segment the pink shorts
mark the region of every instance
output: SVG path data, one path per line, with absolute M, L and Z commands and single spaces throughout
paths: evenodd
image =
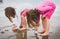
M 52 14 L 53 14 L 55 9 L 52 9 L 47 11 L 43 14 L 42 15 L 49 19 L 51 18 Z
M 40 14 L 41 14 L 47 18 L 50 19 L 52 14 L 54 13 L 56 6 L 53 2 L 48 1 L 41 4 L 41 5 L 36 8 L 39 10 Z

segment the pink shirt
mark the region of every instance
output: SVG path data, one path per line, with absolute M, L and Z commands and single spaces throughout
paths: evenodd
M 25 17 L 27 12 L 30 10 L 26 8 L 27 9 L 25 9 L 21 12 L 21 16 L 24 16 Z

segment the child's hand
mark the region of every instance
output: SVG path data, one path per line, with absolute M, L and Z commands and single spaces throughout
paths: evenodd
M 12 29 L 14 31 L 18 30 L 17 29 L 17 26 L 13 26 Z

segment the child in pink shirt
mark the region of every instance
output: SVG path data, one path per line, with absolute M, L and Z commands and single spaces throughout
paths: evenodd
M 50 24 L 49 20 L 51 17 L 51 16 L 55 10 L 56 6 L 53 2 L 47 1 L 45 2 L 44 2 L 39 6 L 35 9 L 34 10 L 32 9 L 33 10 L 27 9 L 25 9 L 21 14 L 21 25 L 23 26 L 22 30 L 27 28 L 26 27 L 27 25 L 26 24 L 26 20 L 27 18 L 27 22 L 30 27 L 31 27 L 32 24 L 37 32 L 37 30 L 38 27 L 37 26 L 41 25 L 39 24 L 40 20 L 40 15 L 43 15 L 41 17 L 43 26 L 43 30 L 41 32 L 41 36 L 45 36 L 49 34 L 49 30 Z M 34 19 L 35 19 L 37 20 L 35 22 Z M 39 15 L 38 16 L 38 14 L 39 14 Z M 33 15 L 35 16 L 32 16 Z M 36 17 L 37 18 L 35 18 L 35 17 Z M 33 19 L 33 20 L 32 20 L 32 19 Z

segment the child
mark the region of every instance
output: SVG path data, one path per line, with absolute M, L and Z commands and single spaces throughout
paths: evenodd
M 39 26 L 39 21 L 40 15 L 38 11 L 39 10 L 33 9 L 35 10 L 31 9 L 25 9 L 21 14 L 21 26 L 24 26 L 20 29 L 23 30 L 28 28 L 26 28 L 28 23 L 29 28 L 30 27 L 34 27 L 35 31 L 37 31 L 37 30 Z M 38 32 L 34 32 L 36 33 Z
M 5 8 L 5 16 L 9 19 L 12 24 L 13 22 L 13 28 L 11 29 L 16 30 L 17 28 L 17 16 L 14 8 L 10 7 L 6 7 L 8 8 Z M 15 19 L 16 19 L 16 20 L 15 21 Z

